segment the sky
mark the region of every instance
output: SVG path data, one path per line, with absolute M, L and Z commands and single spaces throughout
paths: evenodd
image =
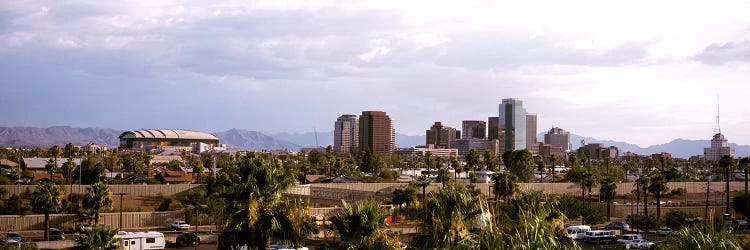
M 379 1 L 175 1 L 171 0 L 93 1 L 63 1 L 5 0 L 0 3 L 0 126 L 46 126 L 103 127 L 120 129 L 177 128 L 212 132 L 236 128 L 270 132 L 331 131 L 337 116 L 369 110 L 385 110 L 394 121 L 397 133 L 420 135 L 437 120 L 459 129 L 463 120 L 483 120 L 496 115 L 502 98 L 520 98 L 529 112 L 537 113 L 539 132 L 557 126 L 580 135 L 629 142 L 644 146 L 666 143 L 674 139 L 710 139 L 714 131 L 719 95 L 721 111 L 721 130 L 731 142 L 750 145 L 750 108 L 750 22 L 749 1 Z

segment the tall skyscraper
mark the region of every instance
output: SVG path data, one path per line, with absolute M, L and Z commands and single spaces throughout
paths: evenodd
M 570 142 L 570 133 L 558 127 L 553 127 L 545 134 L 544 139 L 544 144 L 549 144 L 555 147 L 559 147 L 565 152 L 572 150 L 572 146 Z
M 395 145 L 395 130 L 393 126 L 393 122 L 385 112 L 379 111 L 363 111 L 359 119 L 359 149 L 362 151 L 371 150 L 377 153 L 388 153 L 393 152 Z
M 466 120 L 462 122 L 462 139 L 486 139 L 486 122 L 477 120 Z
M 711 139 L 711 144 L 710 148 L 705 148 L 704 151 L 705 160 L 710 161 L 718 161 L 722 156 L 727 155 L 734 157 L 735 155 L 735 148 L 729 146 L 728 141 L 720 131 L 714 135 L 712 141 Z
M 499 117 L 488 117 L 488 136 L 487 136 L 489 140 L 498 139 L 499 137 L 499 130 L 498 132 L 499 124 Z
M 334 134 L 334 151 L 338 153 L 345 153 L 356 152 L 359 148 L 359 123 L 357 115 L 350 115 L 346 114 L 339 117 L 335 123 Z
M 526 116 L 526 144 L 527 142 L 526 149 L 527 149 L 533 152 L 535 146 L 538 147 L 537 142 L 537 115 L 533 113 L 527 113 Z M 535 150 L 538 151 L 538 149 Z
M 527 145 L 526 140 L 527 135 L 526 132 L 526 111 L 523 107 L 521 100 L 514 98 L 509 98 L 507 99 L 503 99 L 501 104 L 499 106 L 499 135 L 501 142 L 502 152 L 512 150 L 526 149 Z
M 428 131 L 426 129 L 426 145 L 432 144 L 436 148 L 441 149 L 445 149 L 450 147 L 450 141 L 456 140 L 457 133 L 455 128 L 445 126 L 440 122 L 435 122 Z

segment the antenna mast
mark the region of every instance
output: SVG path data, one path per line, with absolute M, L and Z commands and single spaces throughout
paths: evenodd
M 719 96 L 717 93 L 717 109 L 716 118 L 716 122 L 714 130 L 714 134 L 721 134 L 720 121 L 720 105 Z
M 315 138 L 315 142 L 316 142 L 315 146 L 318 147 L 319 147 L 318 138 L 318 134 L 316 129 L 314 126 L 313 130 L 314 128 Z

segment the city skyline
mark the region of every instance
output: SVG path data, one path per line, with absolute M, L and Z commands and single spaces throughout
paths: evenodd
M 300 3 L 268 1 L 252 2 L 195 3 L 136 1 L 106 3 L 22 1 L 8 1 L 0 7 L 0 43 L 0 106 L 6 107 L 0 126 L 47 126 L 100 127 L 126 130 L 137 128 L 180 128 L 214 132 L 237 128 L 260 131 L 300 133 L 327 128 L 341 114 L 365 110 L 385 110 L 394 121 L 397 134 L 419 135 L 436 120 L 459 129 L 462 120 L 484 120 L 497 115 L 496 106 L 503 98 L 516 97 L 524 101 L 524 108 L 537 114 L 540 131 L 555 126 L 586 136 L 628 142 L 643 146 L 665 143 L 675 139 L 710 139 L 713 134 L 716 94 L 721 95 L 722 131 L 730 143 L 750 144 L 750 112 L 744 103 L 750 77 L 748 73 L 750 46 L 750 17 L 744 14 L 750 3 L 739 1 L 722 1 L 714 3 L 656 2 L 601 3 L 596 1 L 556 3 L 523 2 L 519 3 L 470 2 L 458 3 L 358 1 L 342 4 L 326 1 Z M 680 11 L 672 10 L 679 3 Z

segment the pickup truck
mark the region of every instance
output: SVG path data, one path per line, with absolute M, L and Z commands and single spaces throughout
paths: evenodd
M 171 228 L 175 230 L 186 230 L 190 228 L 190 225 L 184 221 L 173 221 L 175 222 L 171 224 Z

